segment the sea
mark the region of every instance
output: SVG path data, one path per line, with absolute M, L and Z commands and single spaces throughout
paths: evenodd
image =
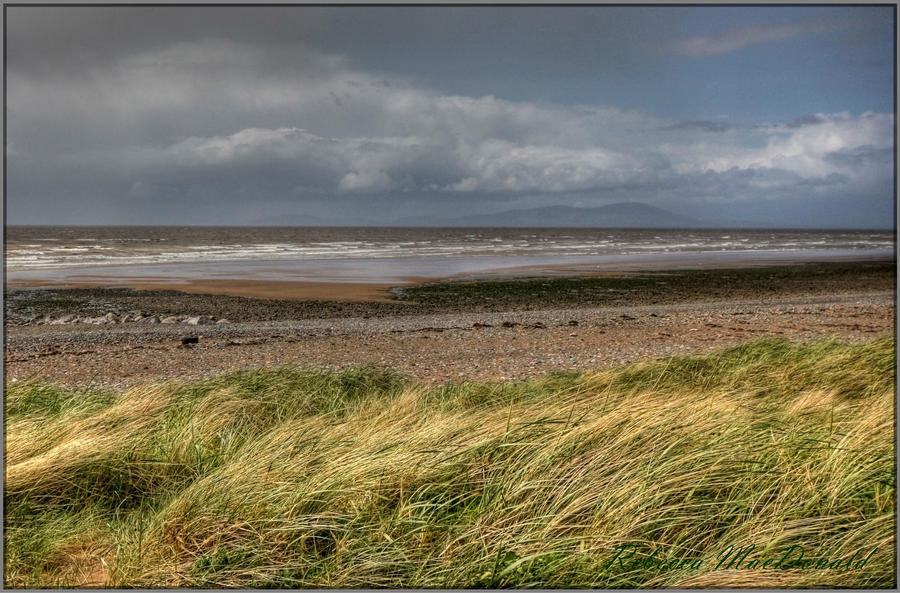
M 9 226 L 5 230 L 5 270 L 7 283 L 114 279 L 127 277 L 237 279 L 381 283 L 402 282 L 432 278 L 530 275 L 541 272 L 659 269 L 836 260 L 895 259 L 895 233 L 888 231 L 857 231 L 690 229 L 410 228 L 358 227 L 98 227 Z

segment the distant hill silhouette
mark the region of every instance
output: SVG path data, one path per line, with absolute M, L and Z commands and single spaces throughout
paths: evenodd
M 622 202 L 594 208 L 582 208 L 566 206 L 552 206 L 527 209 L 516 209 L 485 215 L 471 215 L 439 219 L 432 217 L 405 217 L 397 220 L 395 224 L 405 226 L 514 227 L 562 227 L 675 228 L 701 227 L 710 225 L 696 219 L 674 213 L 664 209 L 637 202 Z
M 289 214 L 284 215 L 270 216 L 256 220 L 254 224 L 261 226 L 328 226 L 329 222 L 321 218 L 311 215 Z

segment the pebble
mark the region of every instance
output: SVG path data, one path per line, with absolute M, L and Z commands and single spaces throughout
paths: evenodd
M 76 385 L 124 385 L 146 380 L 197 378 L 232 370 L 284 363 L 337 368 L 378 362 L 427 381 L 463 376 L 467 378 L 526 377 L 561 368 L 585 369 L 685 352 L 699 352 L 783 331 L 792 339 L 810 339 L 836 333 L 856 339 L 892 331 L 895 314 L 894 293 L 872 293 L 777 297 L 769 299 L 615 307 L 380 316 L 371 318 L 353 317 L 221 323 L 219 319 L 202 329 L 204 346 L 193 350 L 179 347 L 187 327 L 178 316 L 167 316 L 168 322 L 152 317 L 142 321 L 110 324 L 106 316 L 81 318 L 103 325 L 73 328 L 61 325 L 8 327 L 6 355 L 10 376 L 39 376 Z M 792 306 L 819 306 L 825 310 L 813 315 L 793 315 L 790 319 L 776 312 Z M 569 321 L 579 318 L 577 335 Z M 754 311 L 735 319 L 733 312 Z M 621 314 L 636 318 L 622 324 Z M 851 326 L 840 325 L 854 315 Z M 495 327 L 475 329 L 476 323 Z M 706 326 L 707 320 L 720 327 Z

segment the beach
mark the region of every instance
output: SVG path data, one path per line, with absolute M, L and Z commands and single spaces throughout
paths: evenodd
M 205 277 L 163 276 L 96 278 L 82 284 L 46 277 L 39 286 L 6 286 L 4 356 L 7 424 L 8 586 L 313 588 L 738 587 L 893 587 L 895 578 L 893 425 L 896 366 L 896 261 L 889 255 L 857 254 L 702 255 L 628 256 L 631 265 L 535 264 L 423 277 L 337 278 L 319 265 L 316 280 Z M 798 546 L 856 563 L 849 571 L 757 570 L 752 556 L 733 570 L 716 570 L 721 556 L 743 541 L 773 546 L 780 558 Z M 617 546 L 649 541 L 694 559 L 691 567 L 663 571 L 614 567 Z M 659 552 L 635 550 L 636 563 Z M 342 268 L 366 272 L 364 261 Z
M 896 264 L 890 260 L 733 268 L 433 282 L 399 287 L 371 300 L 280 299 L 119 288 L 39 288 L 7 290 L 6 360 L 8 582 L 8 586 L 309 588 L 744 587 L 894 587 L 894 425 Z M 794 556 L 798 547 L 850 567 L 842 570 L 798 570 L 791 556 L 787 570 L 758 570 L 756 555 Z M 720 558 L 748 541 L 762 550 L 719 571 Z M 691 558 L 691 566 L 663 570 L 650 563 L 669 558 Z M 640 549 L 619 569 L 616 551 L 632 543 Z
M 387 285 L 349 285 L 337 283 L 290 283 L 289 292 L 309 297 L 285 299 L 236 296 L 244 284 L 234 282 L 223 291 L 232 295 L 192 294 L 178 291 L 98 288 L 16 289 L 7 292 L 7 332 L 5 356 L 7 382 L 44 379 L 80 387 L 127 387 L 143 383 L 214 376 L 227 372 L 282 365 L 334 369 L 366 365 L 389 368 L 426 382 L 523 379 L 553 371 L 586 370 L 680 354 L 699 353 L 764 337 L 782 337 L 801 342 L 831 336 L 860 341 L 894 331 L 896 274 L 891 262 L 862 261 L 780 266 L 572 276 L 570 270 L 555 270 L 555 275 L 517 279 L 426 283 L 391 292 Z M 182 345 L 185 337 L 197 337 L 197 344 Z M 215 293 L 215 281 L 202 287 Z
M 895 585 L 893 514 L 896 262 L 886 234 L 767 233 L 748 243 L 723 232 L 673 232 L 665 239 L 686 241 L 673 253 L 659 250 L 656 231 L 620 235 L 637 253 L 602 246 L 603 234 L 453 232 L 432 244 L 417 230 L 382 241 L 373 229 L 345 242 L 231 245 L 220 262 L 191 255 L 220 232 L 205 230 L 185 245 L 147 248 L 145 239 L 176 231 L 74 229 L 18 246 L 5 290 L 7 585 L 15 587 L 464 588 L 803 587 L 889 587 Z M 844 571 L 756 570 L 752 556 L 733 570 L 716 570 L 721 555 L 742 542 L 769 544 L 780 558 L 798 546 L 861 565 Z M 615 565 L 616 551 L 631 542 L 652 542 L 693 564 L 666 571 Z M 670 556 L 640 548 L 631 563 Z M 383 256 L 408 242 L 419 256 Z M 596 253 L 547 254 L 558 246 Z

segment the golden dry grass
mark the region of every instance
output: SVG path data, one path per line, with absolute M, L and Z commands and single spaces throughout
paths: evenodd
M 856 346 L 829 340 L 801 346 L 767 339 L 701 357 L 682 357 L 584 374 L 559 374 L 521 383 L 464 383 L 427 388 L 372 368 L 331 374 L 280 368 L 185 384 L 137 388 L 120 395 L 76 394 L 39 384 L 10 387 L 7 395 L 6 586 L 275 587 L 597 587 L 895 587 L 894 340 L 885 338 Z M 754 558 L 780 557 L 791 545 L 801 545 L 809 557 L 848 558 L 859 550 L 878 549 L 861 569 L 715 569 L 717 555 L 729 545 L 755 545 Z M 621 567 L 612 562 L 618 545 L 634 544 L 641 559 L 658 548 L 658 558 L 701 558 L 700 567 Z

